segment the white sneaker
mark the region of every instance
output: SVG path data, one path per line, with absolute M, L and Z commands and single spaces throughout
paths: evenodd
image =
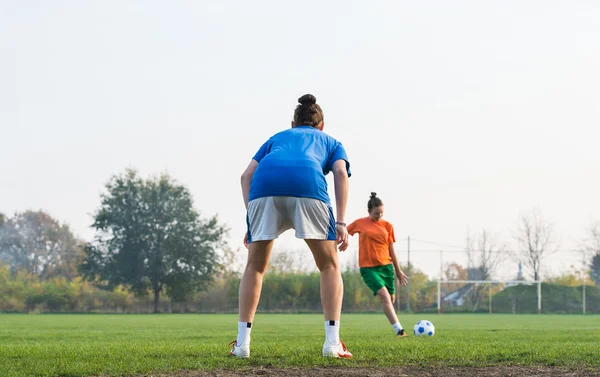
M 228 346 L 232 347 L 231 352 L 230 350 L 230 355 L 240 358 L 249 358 L 250 354 L 250 349 L 249 344 L 242 344 L 242 345 L 238 347 L 237 344 L 237 340 L 230 342 Z
M 347 350 L 345 344 L 341 341 L 336 345 L 331 344 L 326 340 L 324 344 L 322 352 L 324 357 L 347 358 L 352 358 L 352 354 Z

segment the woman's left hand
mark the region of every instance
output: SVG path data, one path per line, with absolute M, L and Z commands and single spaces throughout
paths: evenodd
M 406 286 L 408 283 L 408 277 L 401 271 L 398 272 L 397 277 L 399 281 L 402 286 Z

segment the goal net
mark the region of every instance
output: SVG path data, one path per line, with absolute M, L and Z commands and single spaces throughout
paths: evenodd
M 438 313 L 465 312 L 516 313 L 542 313 L 542 285 L 540 281 L 507 281 L 485 280 L 442 280 L 438 281 L 437 304 Z

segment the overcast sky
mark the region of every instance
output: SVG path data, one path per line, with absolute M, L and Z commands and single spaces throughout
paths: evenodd
M 546 265 L 546 274 L 562 272 L 580 257 L 571 251 L 585 237 L 585 227 L 600 217 L 600 7 L 599 1 L 226 1 L 31 1 L 1 0 L 0 13 L 0 211 L 10 214 L 28 209 L 43 209 L 71 226 L 78 236 L 91 240 L 91 214 L 99 207 L 99 195 L 110 176 L 132 166 L 145 176 L 167 172 L 192 191 L 197 208 L 206 216 L 217 213 L 231 229 L 230 246 L 238 248 L 245 231 L 245 212 L 238 178 L 259 146 L 273 134 L 288 127 L 298 96 L 312 92 L 325 111 L 325 130 L 346 145 L 353 171 L 347 220 L 365 216 L 370 191 L 376 191 L 385 203 L 385 216 L 395 227 L 402 262 L 406 260 L 406 237 L 440 244 L 413 242 L 411 258 L 417 267 L 433 276 L 439 271 L 439 254 L 430 251 L 445 250 L 444 261 L 465 261 L 460 249 L 468 231 L 490 230 L 512 246 L 519 215 L 537 206 L 554 227 L 561 251 Z M 277 248 L 309 252 L 289 231 L 277 244 Z M 496 275 L 507 278 L 515 276 L 517 267 L 507 261 Z M 349 252 L 341 258 L 348 264 L 353 255 Z

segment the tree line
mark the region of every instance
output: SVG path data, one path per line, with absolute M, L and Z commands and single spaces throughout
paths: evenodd
M 135 170 L 127 170 L 110 178 L 101 194 L 99 207 L 93 215 L 94 238 L 89 241 L 77 239 L 67 224 L 62 224 L 44 211 L 25 211 L 9 216 L 0 212 L 0 311 L 32 311 L 121 312 L 174 311 L 227 312 L 236 310 L 240 271 L 232 267 L 239 258 L 226 244 L 229 229 L 215 216 L 204 217 L 195 209 L 192 196 L 187 188 L 166 174 L 142 178 Z M 542 216 L 538 209 L 520 217 L 516 251 L 512 251 L 488 230 L 467 237 L 465 249 L 468 259 L 467 266 L 450 263 L 445 266 L 443 278 L 449 280 L 491 280 L 500 259 L 509 255 L 523 262 L 533 279 L 539 281 L 541 268 L 547 257 L 557 250 L 552 227 Z M 281 253 L 273 258 L 271 270 L 266 276 L 259 311 L 320 311 L 318 273 L 296 269 L 299 261 L 294 261 L 291 253 Z M 437 282 L 410 266 L 411 289 L 398 291 L 399 300 L 421 310 L 434 310 L 437 298 Z M 344 311 L 365 311 L 378 310 L 379 305 L 365 286 L 355 268 L 348 268 L 344 273 Z M 590 277 L 589 284 L 600 284 L 600 222 L 589 227 L 589 237 L 583 241 L 579 251 L 587 264 L 585 274 Z M 485 307 L 487 298 L 483 286 L 474 286 L 467 297 L 472 311 Z M 554 278 L 557 284 L 581 285 L 580 271 L 572 271 Z M 458 284 L 444 284 L 444 295 L 465 285 Z
M 241 277 L 239 273 L 224 270 L 216 272 L 206 289 L 193 292 L 185 301 L 175 300 L 166 294 L 162 295 L 157 309 L 151 290 L 140 296 L 122 286 L 106 289 L 78 276 L 71 280 L 58 276 L 43 280 L 38 276 L 21 270 L 13 274 L 8 266 L 2 265 L 0 269 L 0 311 L 11 312 L 148 313 L 155 311 L 177 313 L 237 313 L 237 292 Z M 318 272 L 287 271 L 274 268 L 265 276 L 264 287 L 259 305 L 258 312 L 282 312 L 289 313 L 320 312 L 319 277 Z M 544 312 L 557 313 L 581 313 L 582 303 L 582 290 L 580 276 L 572 270 L 547 280 L 543 285 L 542 305 Z M 537 286 L 524 284 L 510 287 L 492 285 L 493 312 L 537 313 Z M 409 296 L 411 309 L 416 312 L 437 312 L 437 281 L 428 278 L 424 273 L 416 269 L 410 272 L 413 278 L 410 296 L 404 287 L 397 290 L 398 306 L 404 312 Z M 380 304 L 362 281 L 359 273 L 351 268 L 342 272 L 344 284 L 343 312 L 379 312 Z M 453 293 L 469 288 L 464 296 L 465 304 L 458 306 L 442 301 L 442 312 L 487 312 L 489 307 L 488 286 L 478 287 L 460 283 L 442 285 L 442 298 L 449 297 Z M 587 281 L 587 312 L 600 313 L 600 286 L 593 286 Z M 446 266 L 446 272 L 466 268 L 455 264 Z

